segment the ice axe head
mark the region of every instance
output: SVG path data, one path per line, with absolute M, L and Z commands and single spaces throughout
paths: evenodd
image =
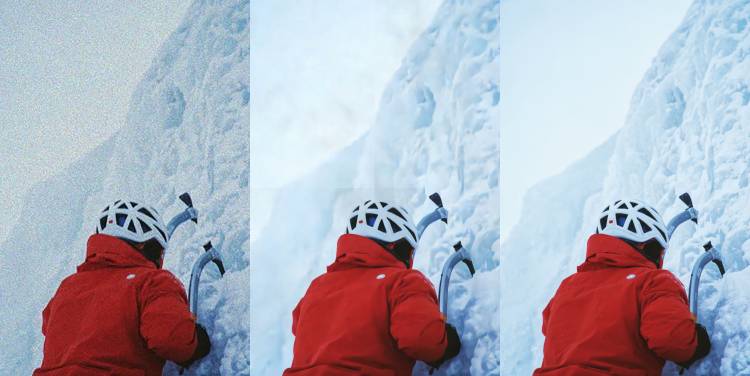
M 475 268 L 473 262 L 468 256 L 466 253 L 464 253 L 464 257 L 462 257 L 461 261 L 465 263 L 467 266 L 472 276 L 475 274 Z M 463 249 L 463 247 L 461 241 L 460 241 L 453 245 L 454 251 L 459 252 Z
M 185 192 L 179 196 L 179 198 L 188 208 L 192 208 L 193 206 L 192 198 L 188 192 Z M 192 221 L 197 224 L 197 219 L 198 218 L 195 217 L 191 218 Z
M 429 196 L 429 198 L 437 207 L 442 208 L 443 204 L 442 199 L 439 193 L 435 192 Z M 447 224 L 448 223 L 447 218 L 441 218 L 442 221 Z
M 221 276 L 225 275 L 225 270 L 224 265 L 222 260 L 218 254 L 215 255 L 218 257 L 212 257 L 212 262 L 215 263 L 219 270 Z M 209 252 L 211 251 L 213 247 L 211 241 L 210 241 L 203 245 L 203 247 L 205 252 Z
M 715 263 L 719 270 L 721 276 L 723 277 L 725 273 L 725 268 L 722 260 L 719 253 L 714 248 L 711 242 L 710 241 L 703 245 L 704 250 L 707 252 L 711 252 L 712 256 L 711 262 Z
M 693 204 L 692 199 L 688 192 L 686 192 L 679 196 L 680 201 L 681 200 L 688 208 L 693 208 Z M 692 221 L 697 224 L 698 223 L 697 218 L 691 218 Z

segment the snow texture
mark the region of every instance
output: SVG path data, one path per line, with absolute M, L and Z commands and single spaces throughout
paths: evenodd
M 28 374 L 41 363 L 43 338 L 41 334 L 41 312 L 63 278 L 72 273 L 84 259 L 86 240 L 95 228 L 97 213 L 118 197 L 144 201 L 160 209 L 167 221 L 184 208 L 176 196 L 186 191 L 191 193 L 199 215 L 199 224 L 188 222 L 176 231 L 167 251 L 165 266 L 187 285 L 192 265 L 202 251 L 201 246 L 209 239 L 223 253 L 228 271 L 222 280 L 211 263 L 205 268 L 200 295 L 199 319 L 212 335 L 213 351 L 207 359 L 188 370 L 185 374 L 249 374 L 249 278 L 240 271 L 248 267 L 249 232 L 249 1 L 197 1 L 191 5 L 183 22 L 165 43 L 132 97 L 126 126 L 109 140 L 58 175 L 34 187 L 26 198 L 22 217 L 2 247 L 3 253 L 0 263 L 0 347 L 0 374 Z M 172 366 L 165 374 L 177 374 Z
M 427 196 L 436 191 L 440 193 L 449 212 L 449 224 L 436 223 L 425 232 L 417 251 L 415 266 L 438 285 L 440 271 L 455 242 L 461 240 L 471 253 L 478 270 L 473 280 L 462 263 L 456 267 L 451 284 L 449 321 L 457 327 L 462 336 L 463 346 L 461 355 L 441 368 L 436 375 L 499 375 L 499 272 L 497 255 L 499 250 L 499 0 L 464 1 L 447 0 L 440 7 L 433 22 L 414 44 L 383 95 L 376 122 L 368 133 L 314 171 L 279 192 L 269 223 L 252 245 L 253 253 L 250 271 L 254 307 L 252 317 L 252 373 L 260 375 L 279 374 L 292 363 L 291 313 L 312 279 L 321 274 L 334 259 L 337 238 L 345 231 L 349 213 L 358 203 L 369 198 L 399 203 L 415 214 L 415 221 L 435 208 Z M 426 366 L 416 367 L 415 374 L 427 374 Z
M 561 174 L 542 183 L 528 192 L 522 217 L 501 248 L 502 325 L 501 354 L 503 374 L 529 374 L 542 363 L 541 312 L 563 278 L 572 273 L 584 259 L 586 239 L 595 230 L 597 215 L 611 200 L 628 197 L 641 198 L 658 208 L 667 220 L 684 208 L 676 196 L 689 191 L 700 214 L 698 226 L 689 222 L 678 229 L 670 243 L 664 267 L 676 274 L 687 287 L 692 264 L 703 251 L 701 245 L 710 240 L 722 251 L 728 274 L 721 280 L 714 264 L 709 264 L 704 271 L 699 298 L 699 321 L 707 326 L 714 346 L 709 357 L 691 368 L 687 375 L 750 375 L 750 293 L 747 287 L 750 282 L 750 185 L 750 128 L 750 75 L 750 27 L 750 3 L 742 1 L 697 0 L 690 8 L 683 22 L 663 46 L 633 96 L 630 111 L 624 127 L 606 143 Z M 677 374 L 676 367 L 670 363 L 663 372 L 667 375 Z

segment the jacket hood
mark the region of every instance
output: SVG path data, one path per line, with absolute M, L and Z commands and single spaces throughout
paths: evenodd
M 101 234 L 96 234 L 89 237 L 87 244 L 87 249 L 86 260 L 77 269 L 79 272 L 104 268 L 135 267 L 145 267 L 157 269 L 155 264 L 146 258 L 139 252 L 124 240 L 112 236 Z
M 656 269 L 656 265 L 639 252 L 628 243 L 616 237 L 602 234 L 595 234 L 588 238 L 586 260 L 582 264 L 578 266 L 578 271 L 584 271 L 593 270 L 610 267 L 617 267 L 621 268 L 630 267 L 644 267 Z
M 395 267 L 407 269 L 405 264 L 399 260 L 375 241 L 362 236 L 350 234 L 344 234 L 338 238 L 336 259 L 327 269 L 329 272 L 354 268 L 371 267 Z

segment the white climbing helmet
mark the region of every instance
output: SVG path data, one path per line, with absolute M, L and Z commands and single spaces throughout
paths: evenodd
M 96 233 L 104 234 L 136 242 L 141 243 L 154 239 L 165 249 L 167 248 L 168 238 L 166 226 L 158 212 L 152 207 L 131 201 L 117 200 L 102 211 L 97 224 Z
M 668 246 L 668 241 L 666 233 L 666 227 L 662 218 L 658 212 L 652 207 L 638 200 L 618 200 L 605 208 L 600 216 L 596 232 L 640 243 L 646 242 L 652 240 L 657 240 L 665 250 Z
M 416 233 L 416 228 L 409 214 L 404 208 L 396 206 L 380 201 L 368 200 L 355 208 L 350 217 L 346 232 L 387 242 L 394 242 L 402 239 L 406 239 L 412 247 L 416 249 L 418 240 Z

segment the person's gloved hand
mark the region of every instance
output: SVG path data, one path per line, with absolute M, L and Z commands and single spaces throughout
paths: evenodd
M 447 341 L 448 343 L 445 351 L 442 357 L 436 361 L 427 364 L 434 368 L 439 368 L 444 362 L 455 357 L 460 353 L 461 347 L 461 341 L 459 336 L 455 327 L 447 323 L 446 322 L 445 326 Z
M 683 368 L 686 369 L 688 368 L 697 361 L 707 356 L 710 352 L 711 348 L 711 344 L 709 336 L 706 329 L 703 325 L 696 323 L 696 333 L 698 345 L 697 346 L 693 356 L 687 361 L 681 363 L 677 363 Z
M 180 364 L 184 368 L 188 368 L 196 361 L 201 359 L 209 354 L 211 349 L 211 344 L 210 339 L 207 332 L 203 326 L 197 323 L 195 325 L 195 331 L 198 343 L 196 349 L 190 359 Z

